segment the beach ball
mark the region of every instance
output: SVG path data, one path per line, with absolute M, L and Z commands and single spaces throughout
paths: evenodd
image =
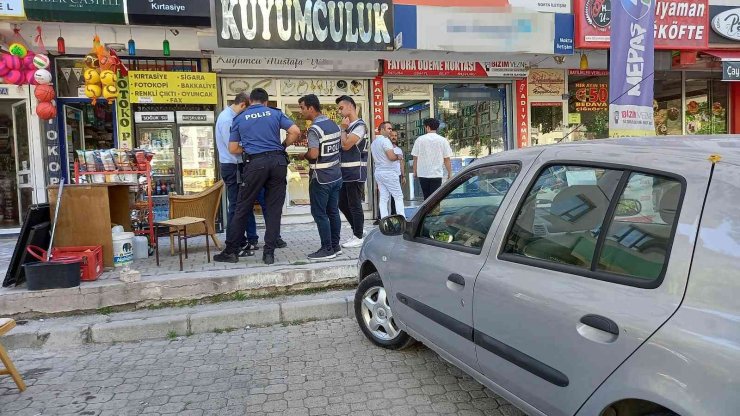
M 102 95 L 102 87 L 96 84 L 89 84 L 85 86 L 85 94 L 88 98 L 92 99 L 96 99 Z
M 22 59 L 22 67 L 25 69 L 33 69 L 33 70 L 37 69 L 34 64 L 34 60 L 35 54 L 31 52 L 30 52 L 23 58 Z
M 24 73 L 24 83 L 30 85 L 37 85 L 37 83 L 35 79 L 35 70 L 25 70 Z
M 36 69 L 47 69 L 50 65 L 50 60 L 47 55 L 40 54 L 38 54 L 34 56 L 33 61 L 33 65 L 34 65 Z
M 51 83 L 52 79 L 52 75 L 51 74 L 48 70 L 44 69 L 40 69 L 35 71 L 35 73 L 34 77 L 36 81 L 39 85 L 43 85 Z
M 11 84 L 21 85 L 25 82 L 25 78 L 23 73 L 20 70 L 16 69 L 12 69 L 4 76 L 5 82 Z
M 40 119 L 45 120 L 53 119 L 56 115 L 57 111 L 53 101 L 51 102 L 42 102 L 37 105 L 36 109 L 36 113 Z
M 100 84 L 101 79 L 100 78 L 100 73 L 95 69 L 89 69 L 89 68 L 85 70 L 83 77 L 85 84 Z
M 3 54 L 2 57 L 2 61 L 6 67 L 7 67 L 11 70 L 16 69 L 20 69 L 22 64 L 21 59 L 13 55 L 7 54 Z
M 109 70 L 105 70 L 101 72 L 100 77 L 100 81 L 101 81 L 103 85 L 114 85 L 117 80 L 117 75 L 112 71 Z
M 6 66 L 2 60 L 0 60 L 0 77 L 2 77 L 10 71 L 10 68 Z
M 9 45 L 8 49 L 11 54 L 15 56 L 20 58 L 24 58 L 28 53 L 28 52 L 27 48 L 23 45 L 19 43 L 13 43 Z
M 55 97 L 55 93 L 53 85 L 40 85 L 35 88 L 34 94 L 39 102 L 51 102 Z

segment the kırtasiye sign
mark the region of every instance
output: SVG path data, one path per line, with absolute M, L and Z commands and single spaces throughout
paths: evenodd
M 169 25 L 183 27 L 210 27 L 210 9 L 204 0 L 127 0 L 127 7 L 128 20 L 130 24 L 154 25 L 163 26 Z
M 653 111 L 654 38 L 652 32 L 653 24 L 655 20 L 655 0 L 615 0 L 612 16 L 612 39 L 610 51 L 611 58 L 609 84 L 610 84 L 609 129 L 609 137 L 646 136 L 655 134 Z
M 393 8 L 391 0 L 359 1 L 287 0 L 216 0 L 217 43 L 219 47 L 232 48 L 309 49 L 357 50 L 393 50 Z

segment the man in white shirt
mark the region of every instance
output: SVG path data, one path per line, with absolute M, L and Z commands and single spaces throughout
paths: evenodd
M 449 179 L 452 175 L 452 170 L 450 158 L 453 154 L 448 140 L 436 133 L 440 124 L 438 120 L 430 118 L 423 121 L 426 130 L 426 134 L 418 137 L 414 143 L 412 151 L 413 161 L 413 170 L 414 176 L 418 178 L 421 186 L 424 199 L 426 199 L 441 186 L 446 169 L 446 178 Z
M 389 138 L 388 138 L 393 130 L 390 122 L 385 121 L 379 125 L 380 135 L 375 137 L 372 143 L 371 148 L 374 169 L 374 177 L 380 193 L 379 204 L 381 218 L 389 216 L 389 204 L 391 195 L 395 202 L 396 212 L 400 215 L 404 216 L 403 193 L 397 168 L 397 162 L 403 160 L 403 156 L 397 154 Z

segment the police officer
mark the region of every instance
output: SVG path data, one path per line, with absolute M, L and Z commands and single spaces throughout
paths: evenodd
M 243 170 L 244 184 L 239 190 L 237 205 L 232 221 L 227 227 L 226 247 L 221 253 L 214 256 L 214 261 L 236 263 L 248 217 L 261 190 L 265 187 L 266 222 L 265 243 L 263 251 L 263 260 L 265 264 L 274 264 L 274 252 L 280 232 L 281 215 L 286 193 L 286 181 L 288 161 L 285 149 L 296 141 L 302 132 L 281 110 L 266 106 L 269 98 L 265 89 L 257 88 L 250 92 L 250 106 L 235 118 L 231 128 L 229 151 L 234 154 L 243 154 L 245 163 Z M 280 129 L 288 131 L 285 142 L 281 143 Z
M 339 213 L 339 196 L 342 183 L 342 173 L 340 163 L 341 141 L 341 131 L 337 124 L 321 113 L 321 105 L 317 96 L 311 93 L 299 99 L 299 105 L 303 116 L 313 122 L 308 131 L 308 151 L 301 157 L 310 160 L 310 174 L 309 191 L 311 206 L 311 212 L 317 225 L 322 247 L 315 252 L 307 255 L 310 260 L 330 259 L 341 253 L 341 248 L 339 244 L 341 227 L 341 219 Z

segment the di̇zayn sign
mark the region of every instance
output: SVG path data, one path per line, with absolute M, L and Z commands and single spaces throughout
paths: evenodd
M 281 0 L 272 1 L 260 0 L 216 0 L 217 43 L 219 47 L 232 48 L 306 49 L 323 50 L 393 50 L 393 6 L 391 0 L 364 1 L 360 0 L 343 1 Z
M 655 20 L 653 29 L 656 49 L 671 50 L 698 50 L 707 48 L 709 40 L 709 11 L 708 0 L 656 0 L 655 5 Z M 575 0 L 576 28 L 576 48 L 609 48 L 610 44 L 612 12 L 612 7 L 620 0 Z
M 472 61 L 441 61 L 419 60 L 385 60 L 384 65 L 384 76 L 414 76 L 437 77 L 489 77 L 522 78 L 526 77 L 529 69 L 529 61 L 512 61 L 508 60 L 480 62 Z

